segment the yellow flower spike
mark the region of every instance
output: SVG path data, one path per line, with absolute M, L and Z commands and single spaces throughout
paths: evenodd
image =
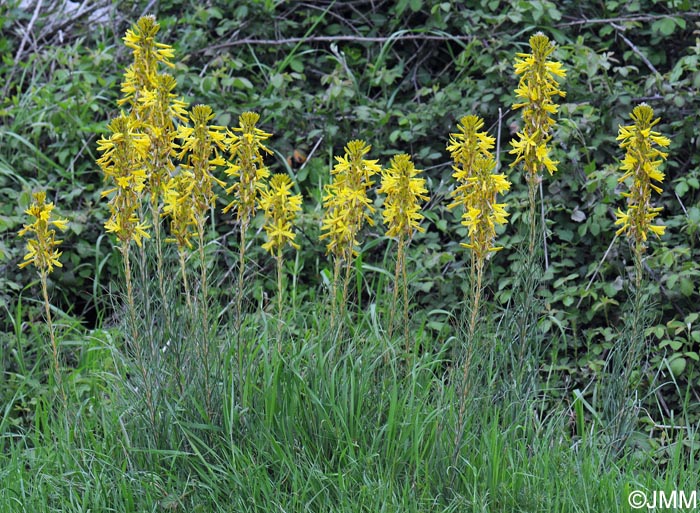
M 288 244 L 299 250 L 299 246 L 295 241 L 296 234 L 292 231 L 297 214 L 301 211 L 302 198 L 300 194 L 292 195 L 291 190 L 294 182 L 285 174 L 276 174 L 271 178 L 269 189 L 262 190 L 258 203 L 260 209 L 264 212 L 266 223 L 264 227 L 267 237 L 267 241 L 262 247 L 274 255 L 285 245 Z
M 181 125 L 178 130 L 176 136 L 181 139 L 180 150 L 177 156 L 180 160 L 186 159 L 187 163 L 180 166 L 184 169 L 191 171 L 194 177 L 194 187 L 193 191 L 195 207 L 197 216 L 205 217 L 210 207 L 214 205 L 217 196 L 214 192 L 214 183 L 225 188 L 225 183 L 215 177 L 211 172 L 217 167 L 225 165 L 225 160 L 219 155 L 219 151 L 224 151 L 226 147 L 225 142 L 224 127 L 208 124 L 216 116 L 208 105 L 194 105 L 189 114 L 193 127 Z
M 239 252 L 239 284 L 236 304 L 237 320 L 237 328 L 240 327 L 241 316 L 243 283 L 245 266 L 245 241 L 247 229 L 256 210 L 256 205 L 262 191 L 265 187 L 264 180 L 268 178 L 269 172 L 264 163 L 263 153 L 272 153 L 263 143 L 272 135 L 256 127 L 260 118 L 259 114 L 252 112 L 245 112 L 239 116 L 239 126 L 228 131 L 225 140 L 230 157 L 225 173 L 231 178 L 233 183 L 226 189 L 227 194 L 233 194 L 233 199 L 223 210 L 224 214 L 234 208 L 240 229 Z M 239 363 L 242 357 L 241 349 L 239 345 Z
M 662 189 L 653 182 L 662 183 L 665 176 L 659 169 L 668 154 L 658 149 L 670 146 L 670 139 L 653 130 L 654 126 L 660 122 L 660 118 L 654 119 L 654 110 L 644 103 L 633 109 L 631 116 L 634 125 L 620 126 L 617 139 L 621 149 L 625 149 L 626 153 L 620 165 L 623 174 L 618 180 L 621 184 L 631 178 L 632 183 L 628 192 L 622 194 L 627 200 L 627 212 L 617 209 L 615 225 L 621 226 L 617 231 L 617 235 L 626 234 L 640 252 L 645 251 L 649 231 L 658 237 L 664 234 L 665 226 L 651 224 L 662 209 L 651 205 L 651 191 L 661 193 Z
M 55 239 L 56 233 L 52 226 L 62 231 L 66 231 L 68 224 L 68 219 L 52 218 L 52 212 L 54 208 L 53 202 L 46 202 L 46 194 L 44 190 L 33 194 L 34 200 L 25 213 L 35 219 L 29 224 L 25 224 L 17 234 L 22 237 L 33 233 L 33 238 L 27 240 L 26 248 L 27 252 L 22 261 L 18 266 L 22 268 L 32 264 L 43 274 L 52 272 L 55 267 L 62 267 L 59 257 L 63 254 L 55 248 L 63 241 Z
M 245 112 L 239 118 L 239 126 L 229 131 L 226 141 L 229 149 L 230 159 L 225 173 L 233 179 L 233 184 L 226 189 L 227 194 L 233 194 L 234 198 L 223 210 L 224 214 L 232 209 L 236 209 L 236 219 L 246 226 L 255 214 L 256 203 L 264 186 L 264 180 L 269 177 L 269 172 L 263 161 L 263 153 L 271 154 L 272 152 L 263 143 L 272 135 L 257 128 L 256 125 L 260 118 L 259 114 L 252 112 Z
M 483 261 L 490 253 L 501 249 L 494 245 L 497 226 L 506 224 L 508 214 L 505 210 L 506 205 L 496 202 L 497 195 L 507 192 L 510 188 L 510 182 L 501 174 L 491 174 L 496 162 L 492 159 L 478 158 L 474 163 L 474 176 L 470 178 L 468 183 L 471 193 L 465 196 L 463 205 L 465 209 L 461 224 L 467 227 L 470 240 L 468 244 L 463 243 L 462 246 L 471 249 L 477 261 Z
M 110 217 L 105 224 L 106 230 L 115 234 L 123 246 L 128 247 L 130 241 L 134 240 L 137 244 L 141 245 L 141 238 L 150 238 L 146 231 L 149 227 L 138 219 L 141 194 L 145 186 L 146 176 L 144 169 L 150 143 L 148 136 L 137 131 L 138 123 L 131 117 L 123 114 L 111 121 L 108 127 L 112 134 L 109 138 L 102 137 L 98 142 L 98 150 L 103 154 L 97 161 L 107 179 L 115 186 L 103 192 L 102 196 L 113 195 L 109 201 Z
M 353 259 L 357 252 L 357 237 L 366 220 L 371 226 L 373 222 L 370 216 L 375 210 L 366 194 L 373 184 L 371 178 L 382 170 L 376 160 L 364 159 L 372 147 L 361 140 L 354 140 L 347 143 L 342 157 L 334 157 L 337 163 L 331 171 L 332 182 L 325 186 L 325 194 L 323 198 L 324 216 L 322 220 L 322 233 L 319 240 L 329 239 L 326 244 L 327 252 L 333 254 L 335 261 L 332 294 L 333 307 L 331 311 L 331 327 L 335 326 L 337 286 L 342 265 L 345 264 L 345 274 L 340 314 L 344 311 Z
M 122 85 L 123 98 L 118 101 L 118 105 L 130 104 L 138 109 L 138 103 L 144 90 L 152 88 L 153 81 L 158 71 L 158 64 L 161 63 L 169 67 L 175 67 L 171 61 L 174 56 L 174 51 L 170 45 L 159 43 L 155 39 L 160 27 L 153 16 L 142 16 L 131 29 L 127 30 L 124 40 L 125 45 L 133 50 L 133 64 L 127 68 Z
M 170 236 L 165 242 L 176 242 L 180 251 L 192 248 L 191 238 L 195 236 L 197 223 L 196 218 L 194 200 L 194 191 L 195 183 L 193 174 L 188 171 L 183 171 L 167 182 L 164 197 L 163 215 L 170 217 Z
M 387 196 L 384 206 L 383 216 L 384 222 L 388 227 L 386 235 L 392 237 L 402 236 L 408 239 L 412 237 L 415 229 L 424 233 L 425 229 L 419 225 L 424 217 L 420 212 L 419 200 L 425 201 L 429 199 L 425 185 L 425 179 L 416 177 L 422 171 L 416 169 L 408 154 L 400 154 L 392 158 L 389 168 L 382 171 L 382 187 L 376 191 Z
M 510 167 L 512 167 L 523 161 L 530 182 L 538 179 L 543 166 L 551 174 L 556 172 L 558 162 L 549 158 L 547 144 L 551 138 L 551 130 L 556 122 L 549 116 L 557 113 L 558 107 L 553 101 L 554 96 L 565 97 L 565 92 L 561 90 L 555 77 L 562 78 L 566 77 L 566 71 L 559 62 L 548 60 L 555 49 L 554 44 L 543 33 L 537 33 L 530 38 L 531 54 L 518 53 L 514 67 L 515 73 L 520 76 L 519 86 L 514 90 L 518 100 L 513 105 L 513 109 L 523 108 L 524 130 L 517 134 L 518 138 L 510 143 L 514 148 L 509 152 L 517 157 Z
M 54 372 L 55 383 L 60 387 L 61 379 L 58 346 L 56 342 L 52 321 L 48 292 L 48 274 L 52 272 L 55 267 L 63 267 L 59 259 L 62 253 L 56 248 L 63 241 L 55 239 L 56 233 L 52 226 L 64 232 L 68 225 L 68 219 L 53 218 L 52 213 L 54 206 L 53 202 L 46 202 L 46 191 L 40 191 L 33 194 L 33 201 L 25 213 L 34 219 L 31 223 L 24 225 L 17 235 L 23 237 L 29 234 L 33 234 L 33 238 L 28 239 L 26 245 L 27 252 L 24 257 L 22 262 L 18 264 L 19 268 L 24 268 L 32 263 L 39 271 L 45 310 L 45 317 L 49 331 L 53 354 Z M 64 405 L 66 400 L 65 393 L 61 388 L 61 394 Z
M 473 338 L 478 317 L 482 288 L 483 271 L 487 260 L 493 252 L 499 251 L 501 247 L 494 245 L 497 226 L 506 224 L 508 214 L 503 203 L 497 203 L 497 196 L 509 190 L 510 183 L 503 174 L 492 174 L 496 162 L 490 151 L 493 145 L 494 140 L 478 130 L 483 126 L 483 121 L 474 115 L 462 118 L 460 129 L 464 136 L 458 139 L 453 133 L 448 148 L 454 160 L 455 178 L 459 184 L 452 195 L 454 202 L 447 208 L 452 208 L 459 205 L 464 208 L 461 224 L 468 228 L 469 242 L 460 245 L 471 250 L 471 296 L 472 302 L 468 333 L 468 341 Z M 469 394 L 470 386 L 469 376 L 474 344 L 469 344 L 463 364 L 463 373 L 458 425 L 463 426 L 466 398 Z M 454 445 L 458 447 L 464 431 L 458 430 Z
M 480 158 L 493 158 L 491 151 L 494 147 L 495 139 L 486 132 L 480 130 L 484 127 L 484 122 L 479 116 L 469 115 L 462 118 L 458 125 L 459 132 L 451 134 L 447 149 L 450 153 L 454 162 L 453 175 L 458 184 L 457 188 L 449 195 L 455 200 L 448 205 L 448 209 L 465 204 L 472 188 L 469 180 L 473 175 L 476 160 Z
M 531 259 L 535 249 L 537 220 L 535 210 L 537 190 L 541 185 L 541 174 L 545 168 L 551 176 L 557 171 L 558 161 L 551 159 L 549 144 L 555 121 L 552 117 L 558 112 L 558 105 L 554 103 L 555 97 L 565 97 L 565 92 L 561 89 L 557 80 L 566 77 L 566 71 L 560 63 L 550 60 L 556 46 L 543 33 L 537 33 L 529 39 L 532 54 L 517 53 L 514 65 L 515 74 L 520 77 L 518 86 L 515 90 L 516 101 L 511 108 L 522 109 L 523 128 L 511 142 L 512 149 L 508 152 L 516 157 L 509 167 L 514 167 L 522 162 L 528 185 L 529 213 L 529 254 Z M 545 266 L 549 264 L 545 252 Z
M 365 221 L 372 225 L 370 214 L 375 212 L 367 195 L 368 190 L 373 184 L 371 177 L 382 170 L 375 160 L 364 159 L 372 147 L 361 140 L 353 140 L 348 143 L 343 157 L 335 157 L 337 163 L 331 171 L 333 182 L 325 187 L 326 194 L 323 199 L 325 213 L 322 223 L 322 230 L 326 232 L 321 235 L 320 240 L 329 239 L 327 246 L 327 252 L 344 261 L 349 265 L 359 243 L 356 238 Z
M 420 202 L 428 199 L 425 179 L 416 177 L 423 171 L 416 169 L 408 154 L 400 154 L 393 157 L 388 168 L 383 170 L 381 186 L 377 192 L 387 195 L 384 205 L 383 219 L 388 228 L 386 233 L 387 237 L 398 237 L 398 242 L 394 286 L 388 333 L 391 336 L 400 283 L 403 290 L 404 318 L 404 333 L 406 341 L 406 349 L 407 355 L 410 350 L 408 307 L 408 290 L 405 259 L 405 249 L 415 231 L 424 232 L 425 230 L 420 224 L 424 217 L 420 211 Z

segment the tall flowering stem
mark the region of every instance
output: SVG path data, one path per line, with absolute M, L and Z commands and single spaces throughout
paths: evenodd
M 145 166 L 149 145 L 149 137 L 137 131 L 137 122 L 132 118 L 123 114 L 111 121 L 108 126 L 112 134 L 109 138 L 102 137 L 98 142 L 98 150 L 103 154 L 97 161 L 111 187 L 101 193 L 102 197 L 111 196 L 109 202 L 110 217 L 104 225 L 107 232 L 116 234 L 124 264 L 128 306 L 131 318 L 133 340 L 137 339 L 135 306 L 134 302 L 129 250 L 132 240 L 140 247 L 144 238 L 151 238 L 147 231 L 151 227 L 139 219 L 141 199 L 146 179 Z
M 245 112 L 239 118 L 239 126 L 228 131 L 226 141 L 230 157 L 225 173 L 234 181 L 226 190 L 227 194 L 233 194 L 234 198 L 223 210 L 225 214 L 234 208 L 240 229 L 239 258 L 239 274 L 237 296 L 237 327 L 240 328 L 242 317 L 243 283 L 245 267 L 246 234 L 251 221 L 256 211 L 257 201 L 265 185 L 265 181 L 269 176 L 269 171 L 263 162 L 263 155 L 272 153 L 263 143 L 272 135 L 256 127 L 260 118 L 259 114 L 252 112 Z
M 392 332 L 399 287 L 399 275 L 401 277 L 403 296 L 404 334 L 406 342 L 406 354 L 410 352 L 408 320 L 408 297 L 407 276 L 405 260 L 405 249 L 416 231 L 421 232 L 426 231 L 420 224 L 424 217 L 420 210 L 420 202 L 429 200 L 425 186 L 426 180 L 417 176 L 423 171 L 416 169 L 408 154 L 400 154 L 392 158 L 387 169 L 382 170 L 382 177 L 381 186 L 377 192 L 387 196 L 384 204 L 383 221 L 388 226 L 386 236 L 398 238 L 398 246 L 393 295 L 389 326 L 389 338 Z
M 191 239 L 195 236 L 198 224 L 195 206 L 195 197 L 194 193 L 195 185 L 194 174 L 190 171 L 183 171 L 167 182 L 164 199 L 163 215 L 168 216 L 170 220 L 170 238 L 165 238 L 166 242 L 172 242 L 177 244 L 180 264 L 180 269 L 188 307 L 192 316 L 194 314 L 186 269 L 186 259 L 188 251 L 193 248 Z
M 557 78 L 564 78 L 567 74 L 561 63 L 550 59 L 556 47 L 543 33 L 537 33 L 529 39 L 532 54 L 518 53 L 514 65 L 515 74 L 521 77 L 515 92 L 517 100 L 512 109 L 522 109 L 523 129 L 517 133 L 517 138 L 511 142 L 512 148 L 510 152 L 516 156 L 511 168 L 522 163 L 528 185 L 530 210 L 529 215 L 530 230 L 529 245 L 529 254 L 533 256 L 536 237 L 536 219 L 535 210 L 537 189 L 541 183 L 544 168 L 552 175 L 557 169 L 558 162 L 550 158 L 552 131 L 556 121 L 551 117 L 558 112 L 558 105 L 553 102 L 555 97 L 565 97 L 565 92 L 560 89 Z
M 497 227 L 507 223 L 506 204 L 497 202 L 497 196 L 508 191 L 511 185 L 504 175 L 493 173 L 496 163 L 491 153 L 494 140 L 478 130 L 483 126 L 483 121 L 475 116 L 467 116 L 461 119 L 458 133 L 452 134 L 447 148 L 455 163 L 453 176 L 459 184 L 451 196 L 455 199 L 447 208 L 461 206 L 464 210 L 461 224 L 467 227 L 470 241 L 460 245 L 471 250 L 472 301 L 468 333 L 469 344 L 463 366 L 463 375 L 457 435 L 455 441 L 455 452 L 458 448 L 463 432 L 462 425 L 467 397 L 470 389 L 469 374 L 473 355 L 475 331 L 478 318 L 485 264 L 492 254 L 502 248 L 495 245 Z
M 263 189 L 258 204 L 259 208 L 265 213 L 265 228 L 267 241 L 261 246 L 275 256 L 277 267 L 277 283 L 278 289 L 277 293 L 278 309 L 278 331 L 281 331 L 283 296 L 283 247 L 288 244 L 298 250 L 299 246 L 295 241 L 296 235 L 292 229 L 297 215 L 301 210 L 302 198 L 300 194 L 293 195 L 291 191 L 294 184 L 288 175 L 282 174 L 276 174 L 271 178 L 269 189 Z M 281 350 L 281 341 L 278 341 L 278 351 Z
M 214 191 L 214 184 L 224 187 L 225 183 L 215 177 L 212 172 L 218 167 L 225 165 L 225 160 L 219 155 L 219 151 L 225 150 L 223 127 L 208 124 L 216 116 L 208 105 L 194 105 L 191 110 L 189 116 L 192 127 L 180 126 L 176 135 L 181 139 L 180 150 L 178 154 L 179 159 L 186 160 L 186 164 L 181 164 L 181 169 L 190 173 L 192 182 L 190 190 L 191 211 L 193 215 L 197 231 L 200 262 L 200 276 L 201 298 L 205 332 L 208 331 L 208 299 L 206 261 L 204 251 L 204 230 L 209 211 L 214 205 L 217 197 Z
M 130 116 L 136 120 L 141 131 L 149 136 L 150 146 L 146 169 L 146 192 L 150 198 L 150 207 L 155 238 L 157 274 L 162 301 L 166 303 L 161 236 L 161 198 L 167 182 L 174 172 L 175 168 L 171 158 L 174 151 L 175 121 L 183 122 L 187 121 L 185 101 L 178 100 L 173 92 L 177 84 L 173 76 L 158 71 L 161 64 L 170 68 L 175 67 L 171 61 L 174 55 L 172 47 L 156 40 L 160 27 L 153 16 L 142 16 L 131 29 L 127 30 L 124 40 L 126 46 L 132 50 L 133 62 L 125 71 L 122 86 L 123 97 L 118 101 L 118 105 L 128 107 Z M 142 272 L 145 272 L 145 252 L 142 251 Z M 170 325 L 170 319 L 166 316 L 166 322 Z
M 623 192 L 622 196 L 627 199 L 627 211 L 617 208 L 615 225 L 621 226 L 615 234 L 619 235 L 626 234 L 632 246 L 635 264 L 635 331 L 641 324 L 641 313 L 643 308 L 641 290 L 643 270 L 642 260 L 647 247 L 649 232 L 660 238 L 665 232 L 665 226 L 652 223 L 663 208 L 651 206 L 652 191 L 659 194 L 663 191 L 660 186 L 665 177 L 660 167 L 669 154 L 659 149 L 669 147 L 671 140 L 651 129 L 660 122 L 660 118 L 654 119 L 654 110 L 644 103 L 633 109 L 631 115 L 632 125 L 620 126 L 617 139 L 620 147 L 626 152 L 620 166 L 623 173 L 618 182 L 630 185 L 628 192 Z M 627 368 L 631 369 L 634 364 L 633 357 L 638 351 L 629 349 L 628 354 Z M 639 340 L 642 336 L 641 331 L 632 335 L 633 341 Z
M 331 327 L 333 327 L 336 313 L 337 289 L 342 267 L 345 264 L 345 277 L 343 285 L 340 314 L 344 312 L 349 280 L 353 263 L 359 244 L 357 237 L 366 220 L 370 225 L 375 224 L 370 216 L 375 210 L 366 194 L 374 183 L 370 178 L 382 170 L 375 160 L 364 159 L 372 147 L 361 140 L 353 140 L 348 143 L 343 157 L 335 156 L 337 163 L 331 171 L 332 182 L 326 186 L 323 201 L 325 212 L 322 222 L 322 231 L 321 240 L 328 239 L 326 252 L 334 255 L 334 272 L 332 291 Z
M 150 198 L 150 205 L 156 245 L 156 261 L 159 286 L 163 303 L 167 301 L 165 290 L 163 263 L 161 226 L 161 215 L 162 201 L 170 179 L 175 173 L 175 166 L 173 161 L 175 138 L 177 133 L 176 122 L 183 123 L 187 121 L 186 105 L 182 100 L 178 100 L 173 92 L 177 84 L 176 80 L 168 74 L 158 74 L 151 78 L 151 89 L 144 89 L 139 99 L 139 103 L 143 110 L 141 117 L 145 119 L 144 128 L 149 137 L 150 141 L 146 189 Z M 166 318 L 169 327 L 170 320 Z
M 52 321 L 47 285 L 48 277 L 55 267 L 63 267 L 59 259 L 62 253 L 57 248 L 62 241 L 56 239 L 56 232 L 53 227 L 63 231 L 67 230 L 68 220 L 59 218 L 53 218 L 52 212 L 55 207 L 53 202 L 46 202 L 46 194 L 44 190 L 33 194 L 34 200 L 25 213 L 34 220 L 29 224 L 25 224 L 18 234 L 23 237 L 31 234 L 33 237 L 27 240 L 26 247 L 27 252 L 19 265 L 20 269 L 33 264 L 39 272 L 45 309 L 46 320 L 49 330 L 53 356 L 55 383 L 60 386 L 61 380 L 58 352 Z
M 191 175 L 183 180 L 182 194 L 187 194 L 189 198 L 181 200 L 186 206 L 179 223 L 182 229 L 194 223 L 197 233 L 200 267 L 201 316 L 203 333 L 200 357 L 203 361 L 207 412 L 211 412 L 211 389 L 209 381 L 210 358 L 209 351 L 209 323 L 207 273 L 207 265 L 204 248 L 205 247 L 204 232 L 209 210 L 214 207 L 217 196 L 214 191 L 214 185 L 225 186 L 223 182 L 215 177 L 213 173 L 217 167 L 225 165 L 225 161 L 218 152 L 225 150 L 223 127 L 208 124 L 216 116 L 208 105 L 194 105 L 189 113 L 191 127 L 180 125 L 176 135 L 181 141 L 177 157 L 186 163 L 181 164 L 181 171 Z M 184 260 L 182 251 L 180 254 L 181 270 L 184 269 Z

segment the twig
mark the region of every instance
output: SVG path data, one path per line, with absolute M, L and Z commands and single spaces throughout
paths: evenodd
M 391 41 L 421 40 L 444 41 L 456 40 L 463 41 L 472 41 L 475 37 L 471 35 L 452 35 L 418 34 L 409 34 L 385 36 L 358 36 L 350 35 L 297 37 L 278 39 L 255 39 L 249 38 L 226 42 L 201 49 L 193 53 L 203 53 L 207 51 L 218 50 L 234 46 L 247 45 L 283 46 L 291 44 L 325 42 L 331 43 L 344 42 L 367 43 L 385 43 Z
M 618 236 L 616 232 L 614 237 L 602 258 L 599 262 L 587 286 L 584 291 L 585 293 L 589 290 L 597 275 L 603 263 L 606 259 L 616 240 Z M 580 308 L 579 307 L 584 297 L 581 297 L 578 302 L 576 308 Z
M 559 28 L 579 25 L 598 24 L 606 24 L 630 22 L 645 22 L 674 17 L 679 17 L 683 18 L 690 17 L 700 17 L 700 12 L 685 12 L 681 13 L 677 13 L 675 16 L 669 15 L 649 15 L 611 18 L 579 19 L 568 22 L 556 24 L 555 27 Z
M 630 48 L 644 63 L 656 76 L 660 76 L 660 73 L 658 71 L 643 53 L 622 33 L 625 29 L 614 23 L 611 23 L 611 25 L 617 32 L 620 37 Z
M 3 89 L 3 97 L 6 97 L 14 75 L 21 58 L 25 46 L 28 40 L 34 24 L 37 18 L 42 4 L 42 0 L 39 0 L 37 3 L 31 19 L 25 30 L 22 40 L 15 56 L 14 63 L 9 76 L 6 80 L 5 86 Z
M 496 166 L 494 172 L 497 173 L 500 169 L 501 165 L 500 156 L 500 150 L 501 132 L 503 116 L 501 107 L 499 107 L 498 112 L 499 114 L 497 122 L 497 127 L 496 150 Z
M 322 135 L 316 142 L 315 144 L 308 154 L 306 158 L 300 167 L 299 170 L 300 171 L 305 167 L 316 151 L 323 140 L 324 136 Z

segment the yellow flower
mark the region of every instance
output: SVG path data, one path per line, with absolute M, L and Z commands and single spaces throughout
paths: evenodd
M 327 243 L 327 252 L 332 253 L 338 258 L 344 260 L 348 265 L 356 251 L 356 247 L 359 243 L 356 238 L 363 225 L 365 220 L 372 226 L 373 221 L 369 215 L 375 211 L 366 193 L 373 184 L 371 177 L 382 170 L 375 160 L 368 160 L 364 158 L 372 147 L 361 140 L 353 140 L 348 143 L 343 157 L 335 157 L 337 163 L 331 171 L 333 182 L 325 187 L 326 194 L 323 199 L 325 213 L 322 223 L 322 231 L 326 232 L 321 235 L 320 240 L 329 239 Z
M 101 193 L 103 197 L 112 195 L 109 203 L 110 217 L 105 224 L 107 232 L 115 233 L 121 243 L 127 245 L 132 240 L 141 246 L 141 238 L 150 238 L 146 230 L 150 227 L 139 220 L 140 198 L 145 186 L 146 178 L 145 168 L 150 142 L 148 136 L 137 131 L 138 123 L 133 117 L 122 114 L 107 126 L 113 134 L 108 138 L 102 137 L 98 142 L 98 150 L 103 154 L 97 161 L 105 175 L 105 179 L 112 182 L 113 187 Z
M 495 142 L 494 138 L 489 136 L 487 132 L 479 131 L 485 124 L 479 116 L 469 115 L 462 118 L 458 126 L 459 132 L 451 134 L 447 149 L 450 153 L 454 162 L 453 169 L 453 175 L 459 186 L 449 195 L 455 200 L 448 205 L 448 209 L 468 203 L 468 196 L 473 192 L 468 180 L 475 174 L 475 162 L 479 159 L 489 159 L 493 158 L 492 150 Z
M 191 110 L 189 116 L 193 126 L 189 127 L 181 125 L 176 134 L 182 141 L 177 157 L 181 160 L 186 159 L 186 163 L 181 164 L 181 168 L 191 172 L 194 178 L 193 196 L 196 215 L 202 220 L 210 207 L 214 205 L 216 198 L 213 188 L 214 183 L 225 188 L 225 183 L 215 177 L 212 172 L 216 167 L 225 165 L 225 161 L 217 152 L 225 150 L 225 142 L 224 127 L 207 124 L 216 116 L 208 105 L 194 105 Z
M 164 195 L 163 216 L 170 216 L 170 236 L 165 242 L 176 242 L 181 252 L 186 248 L 193 248 L 190 240 L 195 234 L 195 228 L 197 223 L 195 211 L 194 196 L 195 181 L 192 173 L 188 171 L 183 171 L 167 182 Z
M 44 190 L 33 194 L 34 201 L 25 212 L 35 220 L 29 224 L 25 224 L 18 234 L 23 237 L 28 234 L 34 234 L 34 238 L 27 240 L 26 248 L 27 252 L 19 266 L 21 269 L 33 263 L 42 274 L 52 272 L 54 267 L 62 267 L 59 257 L 63 253 L 55 249 L 62 241 L 55 238 L 56 232 L 50 227 L 54 226 L 64 232 L 67 228 L 68 220 L 59 218 L 52 219 L 52 212 L 54 208 L 53 202 L 46 202 L 46 194 Z
M 556 78 L 564 78 L 567 72 L 559 62 L 548 60 L 555 49 L 554 45 L 543 33 L 537 33 L 530 38 L 531 54 L 518 53 L 514 67 L 515 73 L 521 77 L 515 93 L 518 100 L 513 105 L 513 109 L 523 108 L 522 116 L 524 123 L 524 128 L 511 143 L 513 149 L 509 152 L 517 157 L 510 167 L 512 167 L 523 161 L 525 170 L 528 174 L 528 182 L 534 182 L 539 176 L 540 171 L 544 168 L 552 175 L 557 169 L 558 162 L 549 158 L 549 149 L 547 145 L 551 138 L 551 132 L 555 122 L 550 116 L 557 113 L 558 107 L 553 101 L 553 96 L 565 97 L 565 92 L 560 89 Z
M 126 70 L 122 84 L 122 90 L 124 97 L 117 102 L 120 106 L 128 103 L 136 107 L 144 90 L 152 88 L 157 71 L 158 64 L 161 63 L 169 67 L 175 67 L 171 61 L 174 56 L 174 51 L 170 45 L 159 43 L 155 39 L 160 27 L 153 16 L 144 16 L 137 21 L 136 25 L 127 31 L 123 39 L 126 46 L 133 50 L 133 64 Z
M 424 228 L 419 224 L 424 217 L 420 212 L 419 200 L 428 201 L 427 190 L 425 186 L 425 179 L 416 177 L 421 171 L 416 169 L 408 154 L 400 154 L 391 159 L 389 168 L 382 171 L 382 186 L 377 192 L 387 195 L 384 207 L 383 215 L 384 223 L 388 225 L 387 236 L 392 237 L 403 236 L 410 238 L 415 230 L 425 232 Z
M 470 243 L 463 243 L 462 246 L 470 249 L 478 259 L 483 259 L 491 252 L 502 249 L 494 245 L 497 226 L 506 224 L 508 215 L 505 209 L 507 204 L 496 202 L 497 195 L 507 192 L 510 188 L 510 182 L 501 174 L 491 174 L 495 164 L 494 160 L 479 157 L 474 164 L 474 176 L 470 177 L 467 184 L 471 191 L 465 198 L 465 212 L 462 217 L 461 224 L 467 227 Z
M 245 112 L 239 118 L 239 126 L 229 131 L 226 141 L 230 155 L 230 159 L 225 173 L 233 179 L 233 184 L 226 189 L 227 194 L 233 194 L 234 198 L 223 210 L 224 214 L 235 207 L 237 220 L 246 226 L 255 214 L 256 202 L 264 186 L 264 180 L 269 177 L 269 172 L 263 161 L 263 153 L 271 154 L 272 152 L 262 143 L 272 135 L 265 132 L 255 126 L 259 119 L 259 114 L 252 112 Z
M 300 194 L 292 195 L 291 190 L 293 186 L 292 180 L 285 174 L 275 174 L 270 181 L 270 188 L 262 190 L 258 201 L 260 209 L 264 211 L 266 223 L 264 227 L 267 235 L 267 242 L 263 244 L 263 248 L 273 254 L 280 250 L 287 243 L 299 250 L 299 245 L 295 242 L 295 234 L 292 230 L 297 214 L 301 209 L 302 198 Z
M 632 183 L 628 192 L 622 194 L 627 200 L 628 208 L 626 213 L 618 209 L 615 224 L 621 226 L 617 231 L 618 236 L 624 233 L 643 251 L 645 247 L 649 230 L 657 236 L 664 235 L 665 227 L 661 225 L 653 225 L 652 223 L 662 209 L 651 206 L 651 191 L 661 193 L 662 189 L 653 182 L 662 183 L 665 175 L 658 169 L 669 154 L 658 149 L 670 146 L 670 139 L 651 129 L 660 122 L 660 118 L 654 119 L 654 110 L 644 103 L 633 109 L 631 116 L 634 125 L 620 126 L 617 139 L 621 148 L 627 150 L 620 167 L 624 174 L 618 180 L 621 184 L 631 178 Z
M 450 209 L 461 205 L 464 209 L 461 224 L 467 227 L 470 243 L 461 245 L 470 249 L 478 259 L 483 259 L 491 252 L 502 249 L 494 245 L 497 226 L 506 224 L 508 215 L 505 209 L 506 205 L 496 202 L 497 195 L 509 191 L 510 183 L 503 174 L 492 174 L 495 163 L 491 150 L 495 141 L 484 132 L 478 132 L 483 126 L 483 120 L 476 116 L 471 115 L 463 118 L 458 126 L 460 133 L 452 134 L 448 148 L 455 163 L 453 176 L 459 185 L 451 195 L 455 200 L 447 207 Z

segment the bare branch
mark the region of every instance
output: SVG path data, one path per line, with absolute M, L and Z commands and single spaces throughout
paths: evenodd
M 350 35 L 297 37 L 278 39 L 256 39 L 248 38 L 230 41 L 198 50 L 196 53 L 202 53 L 210 51 L 220 50 L 225 48 L 243 45 L 276 46 L 280 46 L 291 45 L 301 43 L 316 43 L 320 42 L 329 43 L 345 42 L 366 43 L 384 43 L 392 41 L 405 41 L 409 40 L 432 41 L 472 41 L 476 37 L 469 35 L 443 35 L 423 33 L 412 33 L 408 34 L 394 34 L 390 36 L 358 36 Z

